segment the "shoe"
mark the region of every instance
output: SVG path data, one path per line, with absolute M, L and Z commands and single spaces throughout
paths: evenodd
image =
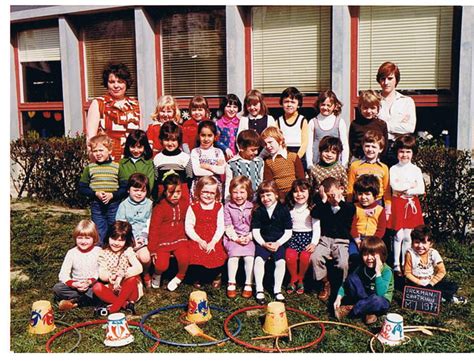
M 323 284 L 323 288 L 320 292 L 318 296 L 319 300 L 325 302 L 329 299 L 331 292 L 331 286 L 329 281 L 326 278 L 322 280 Z
M 245 284 L 244 288 L 242 292 L 242 297 L 245 298 L 250 298 L 252 295 L 252 285 L 250 284 Z
M 168 283 L 167 288 L 168 290 L 172 292 L 176 290 L 182 281 L 182 280 L 177 277 L 175 277 Z
M 219 289 L 221 286 L 222 282 L 221 278 L 220 278 L 213 280 L 211 286 L 215 289 Z
M 260 291 L 257 291 L 255 296 L 256 300 L 259 305 L 264 305 L 266 302 L 264 292 Z
M 237 295 L 236 288 L 236 284 L 234 282 L 230 282 L 228 283 L 227 292 L 227 297 L 230 298 L 235 298 Z
M 196 281 L 193 283 L 193 287 L 197 289 L 201 289 L 202 288 L 202 284 L 198 281 Z
M 94 316 L 97 317 L 107 317 L 109 315 L 109 311 L 108 307 L 98 307 L 94 309 Z
M 160 287 L 161 278 L 161 274 L 153 274 L 151 278 L 151 287 L 155 289 L 159 289 Z
M 77 307 L 78 307 L 78 304 L 70 300 L 61 300 L 59 303 L 58 307 L 59 311 L 68 311 Z
M 364 321 L 366 325 L 370 325 L 376 322 L 377 320 L 377 316 L 374 314 L 367 314 Z
M 302 283 L 298 283 L 296 291 L 297 294 L 300 295 L 304 294 L 305 290 L 304 288 L 304 284 Z
M 463 297 L 464 296 L 453 295 L 451 302 L 455 304 L 459 304 L 462 305 L 467 303 L 468 302 L 467 298 Z
M 145 287 L 146 288 L 148 289 L 152 287 L 152 282 L 151 277 L 148 273 L 144 275 L 143 276 L 143 280 Z
M 285 298 L 281 292 L 276 292 L 278 293 L 274 293 L 274 297 L 276 301 L 283 302 L 285 302 Z
M 134 302 L 128 302 L 126 306 L 125 305 L 125 310 L 129 312 L 133 315 L 136 315 L 135 304 Z
M 341 320 L 347 316 L 351 311 L 353 307 L 353 305 L 344 305 L 335 309 L 335 317 L 339 320 Z
M 288 285 L 286 290 L 287 294 L 291 295 L 292 294 L 296 291 L 296 287 L 295 283 L 292 283 L 288 284 Z

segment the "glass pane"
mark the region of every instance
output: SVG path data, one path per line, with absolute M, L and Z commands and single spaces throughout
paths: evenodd
M 59 101 L 63 101 L 62 90 L 61 61 L 42 61 L 40 62 L 28 62 L 22 63 L 24 102 L 38 102 Z
M 42 137 L 57 137 L 65 135 L 64 122 L 64 114 L 62 110 L 55 110 L 53 111 L 28 111 L 22 112 L 23 132 L 25 134 L 30 131 L 35 131 Z

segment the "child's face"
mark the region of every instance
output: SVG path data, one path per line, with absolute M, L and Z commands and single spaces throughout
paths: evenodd
M 182 195 L 182 192 L 181 185 L 179 184 L 175 186 L 171 185 L 168 186 L 166 192 L 166 199 L 169 203 L 174 205 L 178 204 L 180 199 Z
M 145 199 L 147 195 L 147 192 L 146 187 L 139 188 L 137 187 L 130 187 L 128 191 L 130 198 L 135 202 L 139 203 Z
M 173 108 L 172 108 L 169 106 L 165 106 L 159 110 L 159 117 L 160 121 L 164 122 L 168 121 L 173 120 L 175 115 L 174 112 Z
M 163 148 L 170 152 L 174 151 L 175 150 L 179 147 L 179 143 L 177 139 L 171 139 L 167 138 L 169 139 L 163 139 L 162 142 Z
M 199 121 L 205 120 L 206 114 L 206 110 L 203 108 L 192 108 L 191 111 L 191 117 L 197 122 L 201 122 Z
M 256 117 L 259 115 L 260 115 L 261 109 L 261 104 L 258 100 L 257 102 L 251 102 L 251 103 L 247 105 L 247 110 L 250 115 L 255 118 Z
M 231 194 L 231 198 L 233 202 L 234 203 L 238 206 L 239 206 L 243 205 L 246 201 L 248 197 L 248 193 L 246 189 L 243 185 L 239 185 L 232 190 Z
M 230 104 L 229 103 L 225 106 L 224 110 L 224 113 L 226 117 L 231 119 L 235 117 L 237 117 L 236 116 L 238 112 L 238 106 L 234 104 Z
M 109 237 L 109 244 L 110 248 L 113 252 L 117 252 L 121 251 L 124 247 L 126 242 L 125 239 L 120 238 L 115 239 L 111 237 Z
M 272 156 L 278 153 L 278 150 L 279 152 L 281 148 L 281 144 L 274 138 L 272 137 L 268 137 L 264 139 L 265 147 L 266 149 Z
M 215 135 L 211 130 L 211 129 L 207 127 L 203 127 L 200 132 L 199 134 L 200 146 L 202 149 L 208 149 L 212 147 L 214 143 L 215 139 Z
M 268 208 L 275 204 L 277 201 L 277 196 L 274 192 L 268 191 L 270 192 L 265 192 L 260 195 L 260 200 L 264 207 Z
M 393 73 L 385 77 L 380 79 L 380 85 L 384 94 L 389 94 L 395 90 L 396 86 L 396 78 L 394 74 Z
M 217 190 L 217 184 L 212 185 L 208 184 L 209 185 L 204 185 L 204 186 L 201 191 L 199 196 L 200 202 L 206 205 L 210 204 L 216 200 Z
M 397 150 L 397 157 L 400 163 L 402 164 L 406 164 L 411 162 L 413 157 L 413 150 L 411 149 L 402 149 L 404 148 Z
M 302 205 L 307 204 L 309 197 L 309 191 L 308 189 L 298 188 L 293 192 L 293 198 L 296 204 L 298 204 Z
M 362 207 L 366 207 L 369 206 L 374 203 L 375 199 L 374 194 L 373 196 L 372 192 L 357 192 L 356 195 L 358 201 Z
M 90 249 L 94 243 L 94 239 L 90 236 L 80 235 L 76 237 L 76 246 L 82 251 L 86 251 Z
M 373 119 L 377 117 L 379 110 L 380 109 L 376 106 L 365 105 L 361 105 L 360 110 L 362 116 L 367 119 Z
M 334 113 L 335 105 L 330 98 L 326 98 L 323 103 L 321 103 L 319 107 L 320 113 L 324 116 L 328 116 Z
M 339 201 L 337 200 L 341 198 L 344 190 L 343 187 L 337 187 L 333 185 L 333 186 L 330 187 L 329 190 L 325 190 L 325 193 L 328 199 L 328 201 L 331 205 L 335 206 L 338 205 Z
M 419 256 L 426 254 L 432 247 L 432 243 L 426 236 L 425 239 L 421 240 L 412 240 L 412 247 Z
M 364 143 L 363 144 L 363 150 L 365 157 L 368 161 L 373 161 L 377 160 L 382 150 L 378 142 L 366 142 Z
M 290 116 L 294 114 L 298 109 L 298 101 L 296 98 L 292 98 L 288 97 L 283 99 L 282 104 L 283 110 L 286 116 Z
M 109 159 L 111 152 L 103 143 L 97 143 L 92 149 L 92 155 L 95 161 L 99 163 L 106 161 Z
M 376 255 L 367 253 L 363 253 L 362 256 L 363 263 L 369 268 L 375 268 L 376 264 Z
M 257 146 L 249 146 L 240 150 L 239 155 L 244 159 L 248 160 L 252 160 L 258 155 L 259 147 Z
M 332 149 L 326 149 L 322 151 L 320 156 L 322 161 L 328 164 L 330 164 L 336 162 L 338 158 L 338 152 Z
M 138 143 L 137 144 L 130 146 L 129 150 L 133 158 L 139 158 L 143 155 L 144 151 L 144 146 Z

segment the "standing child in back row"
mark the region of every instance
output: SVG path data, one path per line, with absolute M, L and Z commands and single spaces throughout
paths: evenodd
M 268 109 L 266 103 L 265 103 L 263 94 L 259 91 L 255 89 L 251 89 L 246 95 L 244 99 L 244 105 L 243 116 L 240 120 L 238 134 L 245 130 L 251 129 L 256 131 L 259 136 L 265 128 L 271 126 L 276 126 L 276 122 L 272 116 L 268 114 Z
M 190 118 L 184 121 L 182 125 L 183 139 L 182 144 L 183 142 L 182 148 L 185 153 L 190 154 L 191 150 L 197 146 L 198 134 L 198 124 L 202 121 L 210 119 L 210 112 L 207 100 L 203 96 L 197 95 L 190 100 L 189 107 Z
M 231 159 L 237 152 L 236 147 L 236 141 L 239 124 L 239 117 L 236 115 L 242 110 L 242 105 L 240 99 L 234 94 L 228 94 L 221 103 L 220 109 L 223 114 L 221 118 L 216 122 L 219 136 L 218 140 L 215 145 L 223 151 L 227 160 Z
M 340 139 L 342 144 L 340 156 L 337 160 L 345 167 L 347 167 L 349 158 L 349 149 L 347 129 L 345 122 L 340 116 L 342 105 L 335 93 L 330 90 L 326 90 L 320 94 L 314 108 L 320 113 L 314 118 L 309 121 L 308 127 L 309 131 L 308 144 L 306 155 L 306 161 L 309 169 L 311 165 L 317 164 L 320 160 L 319 151 L 319 145 L 321 140 L 328 135 Z

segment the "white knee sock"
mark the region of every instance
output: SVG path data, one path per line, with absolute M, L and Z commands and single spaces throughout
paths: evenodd
M 283 259 L 281 259 L 275 262 L 275 264 L 274 279 L 275 277 L 274 289 L 274 293 L 278 293 L 281 292 L 281 289 L 286 269 L 286 261 Z
M 253 277 L 254 257 L 252 256 L 245 256 L 244 259 L 244 265 L 246 277 L 245 284 L 252 284 Z
M 412 229 L 403 229 L 404 231 L 404 236 L 402 244 L 401 264 L 403 266 L 405 263 L 405 256 L 407 251 L 411 246 L 412 241 L 411 237 L 411 233 Z
M 230 257 L 228 260 L 228 265 L 227 263 L 228 271 L 228 282 L 231 283 L 235 283 L 236 281 L 236 276 L 239 264 L 239 257 Z
M 264 290 L 263 286 L 263 282 L 265 267 L 265 262 L 262 257 L 257 257 L 255 258 L 254 267 L 254 272 L 256 287 L 256 291 L 259 292 L 263 292 Z
M 394 269 L 398 270 L 400 266 L 400 257 L 403 239 L 404 237 L 404 229 L 400 229 L 396 234 L 393 239 L 393 243 L 394 263 Z

